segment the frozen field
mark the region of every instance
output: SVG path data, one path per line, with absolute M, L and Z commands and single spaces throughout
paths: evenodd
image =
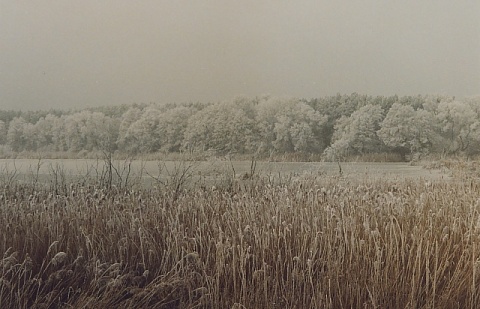
M 436 180 L 449 179 L 448 175 L 438 170 L 431 170 L 418 166 L 414 166 L 407 163 L 341 163 L 321 162 L 257 162 L 254 171 L 255 175 L 277 178 L 282 177 L 295 178 L 313 176 L 340 176 L 340 166 L 342 171 L 341 177 L 351 179 L 375 179 L 379 178 L 393 180 L 415 179 Z M 151 183 L 155 178 L 166 179 L 187 170 L 190 179 L 202 179 L 208 181 L 219 181 L 228 177 L 247 178 L 252 170 L 252 162 L 246 161 L 223 161 L 219 160 L 209 161 L 182 162 L 176 161 L 113 161 L 113 172 L 114 178 L 119 176 L 124 179 L 139 180 L 145 184 Z M 101 160 L 79 159 L 45 159 L 39 160 L 19 159 L 15 160 L 5 159 L 0 161 L 0 181 L 15 180 L 29 182 L 36 178 L 40 182 L 50 181 L 54 177 L 63 180 L 82 180 L 98 178 L 105 174 L 105 162 Z

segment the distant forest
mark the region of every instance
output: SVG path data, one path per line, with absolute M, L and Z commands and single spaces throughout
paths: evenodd
M 253 155 L 262 158 L 288 154 L 319 155 L 326 160 L 345 160 L 349 158 L 374 154 L 395 154 L 404 159 L 429 154 L 473 156 L 480 153 L 480 97 L 459 100 L 448 96 L 371 96 L 354 93 L 313 99 L 289 99 L 266 96 L 252 98 L 240 97 L 226 101 L 214 103 L 154 104 L 138 104 L 92 108 L 78 110 L 22 111 L 0 110 L 0 156 L 11 157 L 21 153 L 67 153 L 80 157 L 96 152 L 134 156 L 155 153 L 201 153 L 215 156 L 236 155 Z

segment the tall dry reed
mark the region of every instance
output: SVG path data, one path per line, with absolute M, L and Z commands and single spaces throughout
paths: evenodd
M 259 178 L 233 184 L 227 188 L 192 189 L 181 194 L 158 189 L 132 190 L 104 189 L 93 186 L 70 185 L 65 193 L 58 196 L 40 188 L 33 192 L 28 186 L 10 185 L 0 192 L 0 250 L 3 254 L 0 264 L 0 308 L 454 308 L 476 308 L 480 302 L 480 187 L 477 183 L 408 181 L 344 181 L 336 179 L 308 179 L 275 185 Z

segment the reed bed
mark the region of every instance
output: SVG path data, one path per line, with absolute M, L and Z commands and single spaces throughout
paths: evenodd
M 164 188 L 131 190 L 72 184 L 61 194 L 55 195 L 49 190 L 17 184 L 3 187 L 0 195 L 0 308 L 477 308 L 480 303 L 480 185 L 476 183 L 372 180 L 352 181 L 338 179 L 314 178 L 275 183 L 258 178 L 234 183 L 228 187 L 194 188 L 175 195 Z

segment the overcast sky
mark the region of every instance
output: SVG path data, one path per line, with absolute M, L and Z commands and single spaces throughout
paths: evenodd
M 24 109 L 74 108 L 128 103 L 211 101 L 215 102 L 241 95 L 252 96 L 265 94 L 306 98 L 355 92 L 374 95 L 448 94 L 460 97 L 480 94 L 480 0 L 321 0 L 303 1 L 243 0 L 239 1 L 217 0 L 182 1 L 72 0 L 0 0 L 0 109 Z

